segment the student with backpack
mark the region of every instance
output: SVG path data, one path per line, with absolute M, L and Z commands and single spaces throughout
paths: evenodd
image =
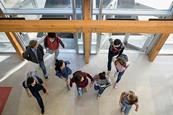
M 69 64 L 71 63 L 69 61 L 57 60 L 56 61 L 55 66 L 56 76 L 57 76 L 62 79 L 65 79 L 66 83 L 67 89 L 70 90 L 69 82 L 70 80 L 69 75 L 72 74 L 72 70 L 68 67 L 68 63 Z
M 39 91 L 42 90 L 44 90 L 42 91 L 46 94 L 48 94 L 48 91 L 43 84 L 43 82 L 41 78 L 40 79 L 38 75 L 35 71 L 31 71 L 27 73 L 27 78 L 24 82 L 23 80 L 23 84 L 22 82 L 23 86 L 25 89 L 29 97 L 31 97 L 32 94 L 33 98 L 34 96 L 37 102 L 40 107 L 42 115 L 43 113 L 44 115 L 44 104 L 41 96 L 40 95 Z
M 91 87 L 92 85 L 94 81 L 94 80 L 90 74 L 85 72 L 79 71 L 75 71 L 77 72 L 73 73 L 73 76 L 71 80 L 70 81 L 70 86 L 71 88 L 74 82 L 76 85 L 77 90 L 78 94 L 78 96 L 83 96 L 84 91 L 87 91 L 87 87 L 90 85 Z M 91 82 L 89 85 L 89 78 Z
M 125 113 L 124 114 L 124 115 L 128 115 L 133 105 L 135 105 L 136 106 L 135 111 L 138 111 L 139 106 L 138 103 L 138 98 L 134 92 L 132 91 L 127 91 L 129 92 L 124 92 L 121 94 L 119 102 L 121 107 L 121 112 Z
M 116 77 L 117 77 L 116 81 L 113 86 L 115 89 L 117 86 L 117 85 L 121 79 L 125 71 L 129 65 L 128 62 L 128 56 L 124 54 L 121 54 L 121 56 L 120 54 L 114 62 L 114 65 L 116 70 L 114 71 L 116 71 L 114 75 Z
M 43 47 L 39 44 L 38 44 L 37 40 L 32 40 L 29 42 L 29 46 L 26 47 L 26 51 L 23 53 L 23 58 L 34 63 L 39 64 L 40 67 L 44 75 L 45 79 L 48 79 L 48 73 L 45 66 L 43 56 L 44 58 L 44 54 Z
M 94 79 L 94 88 L 97 92 L 97 98 L 99 98 L 106 88 L 110 86 L 111 84 L 109 80 L 109 77 L 106 77 L 106 72 L 102 72 L 100 73 L 96 75 L 95 75 L 93 79 Z
M 113 57 L 115 56 L 119 57 L 118 56 L 122 54 L 124 50 L 124 46 L 120 39 L 114 39 L 116 40 L 109 39 L 110 43 L 109 49 L 108 56 L 107 71 L 108 70 L 107 74 L 109 75 L 111 70 L 111 66 Z
M 46 53 L 47 52 L 51 54 L 55 53 L 55 60 L 58 59 L 59 51 L 59 45 L 60 45 L 64 48 L 65 48 L 64 44 L 61 40 L 60 37 L 56 36 L 56 33 L 47 33 L 49 34 L 45 37 L 44 41 L 44 45 L 46 49 Z

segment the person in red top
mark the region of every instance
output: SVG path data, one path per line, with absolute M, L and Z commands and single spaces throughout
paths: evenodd
M 91 75 L 87 73 L 80 71 L 75 71 L 77 72 L 73 73 L 73 76 L 71 80 L 70 81 L 70 87 L 72 87 L 73 83 L 75 83 L 77 88 L 78 96 L 82 96 L 85 89 L 86 92 L 86 89 L 89 84 L 89 78 L 91 81 L 90 86 L 92 86 L 94 80 L 93 79 Z
M 55 59 L 58 59 L 59 51 L 59 45 L 60 43 L 63 48 L 65 47 L 64 44 L 58 36 L 56 36 L 56 33 L 47 33 L 49 34 L 45 37 L 44 41 L 44 45 L 46 49 L 46 52 L 51 53 L 49 54 L 55 53 Z

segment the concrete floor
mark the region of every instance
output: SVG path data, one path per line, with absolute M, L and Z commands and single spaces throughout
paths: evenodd
M 49 71 L 49 78 L 48 82 L 49 94 L 48 96 L 43 95 L 43 99 L 45 104 L 45 115 L 121 115 L 119 111 L 119 107 L 118 103 L 121 92 L 125 91 L 132 90 L 136 92 L 139 98 L 139 111 L 135 112 L 133 107 L 129 115 L 173 115 L 173 78 L 173 74 L 172 70 L 173 64 L 173 58 L 170 56 L 158 56 L 154 62 L 152 63 L 148 61 L 148 57 L 144 54 L 127 52 L 128 56 L 129 54 L 130 65 L 119 84 L 118 88 L 114 89 L 111 87 L 107 88 L 99 100 L 96 99 L 96 94 L 92 87 L 82 98 L 78 99 L 76 95 L 76 91 L 75 87 L 68 92 L 63 81 L 55 76 L 54 66 L 52 63 L 53 57 L 48 58 L 46 62 L 46 66 Z M 10 77 L 0 84 L 0 86 L 9 86 L 13 87 L 12 91 L 9 97 L 3 112 L 2 115 L 40 115 L 40 110 L 38 106 L 35 102 L 34 98 L 30 98 L 26 95 L 25 91 L 22 87 L 21 83 L 25 79 L 25 75 L 27 71 L 35 69 L 39 71 L 39 75 L 41 72 L 37 65 L 29 63 L 13 74 Z M 70 66 L 74 71 L 78 70 L 82 70 L 88 72 L 92 75 L 96 74 L 106 69 L 107 58 L 107 54 L 103 53 L 97 55 L 91 56 L 89 65 L 84 64 L 83 56 L 70 53 L 60 53 L 60 57 L 71 62 Z M 115 81 L 112 75 L 112 81 Z M 113 76 L 113 68 L 111 73 Z

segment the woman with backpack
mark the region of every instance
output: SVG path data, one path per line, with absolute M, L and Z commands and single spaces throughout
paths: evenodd
M 121 79 L 125 71 L 129 65 L 127 62 L 128 62 L 128 56 L 124 54 L 121 54 L 121 55 L 117 57 L 117 58 L 114 62 L 114 63 L 116 70 L 114 71 L 116 71 L 114 75 L 116 77 L 117 77 L 116 81 L 113 86 L 115 89 L 117 86 L 117 85 Z
M 47 52 L 51 54 L 55 53 L 55 60 L 58 59 L 59 51 L 59 45 L 61 44 L 62 47 L 65 48 L 64 44 L 58 36 L 56 36 L 56 33 L 47 33 L 49 34 L 45 37 L 44 41 L 44 45 L 46 49 L 46 53 Z
M 72 74 L 72 71 L 67 65 L 71 63 L 69 61 L 57 60 L 56 61 L 55 66 L 56 76 L 57 76 L 62 79 L 65 79 L 66 83 L 67 89 L 70 90 L 69 84 L 70 78 L 69 80 L 69 75 Z
M 94 88 L 97 92 L 97 98 L 99 98 L 106 88 L 110 86 L 111 84 L 108 77 L 106 77 L 106 72 L 102 72 L 100 73 L 96 75 L 95 75 L 93 79 L 94 79 Z
M 131 109 L 132 105 L 135 105 L 136 106 L 135 111 L 138 111 L 138 106 L 139 108 L 138 102 L 138 98 L 133 91 L 127 91 L 129 92 L 124 92 L 121 94 L 119 102 L 121 107 L 121 112 L 125 113 L 124 114 L 124 115 L 128 115 Z

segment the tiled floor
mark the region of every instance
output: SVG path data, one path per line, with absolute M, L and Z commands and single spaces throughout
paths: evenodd
M 45 115 L 121 115 L 119 111 L 119 107 L 118 103 L 121 92 L 131 90 L 135 91 L 139 97 L 139 111 L 135 113 L 134 107 L 129 115 L 172 115 L 173 113 L 172 106 L 173 108 L 173 97 L 172 99 L 173 91 L 173 74 L 172 70 L 173 64 L 173 57 L 168 57 L 158 56 L 156 60 L 153 63 L 149 62 L 147 56 L 137 53 L 128 53 L 130 61 L 130 66 L 120 82 L 119 86 L 116 90 L 111 87 L 107 89 L 99 100 L 96 99 L 96 95 L 92 87 L 82 98 L 78 99 L 76 96 L 76 89 L 74 88 L 68 92 L 65 88 L 65 84 L 62 80 L 57 78 L 54 74 L 55 74 L 54 67 L 52 63 L 52 57 L 48 58 L 46 62 L 46 65 L 49 70 L 49 75 L 50 77 L 48 81 L 49 95 L 43 97 L 46 109 Z M 12 91 L 5 107 L 2 115 L 39 115 L 40 113 L 39 108 L 35 102 L 34 98 L 30 98 L 26 95 L 25 91 L 22 87 L 21 84 L 25 77 L 26 72 L 35 68 L 41 73 L 37 65 L 30 63 L 28 64 L 8 78 L 4 82 L 0 84 L 2 86 L 9 86 L 13 87 Z M 107 54 L 100 54 L 93 56 L 91 56 L 90 63 L 86 65 L 84 63 L 83 56 L 74 54 L 66 53 L 61 53 L 60 57 L 71 62 L 70 66 L 74 71 L 78 70 L 82 70 L 88 72 L 93 75 L 104 70 L 106 70 Z M 114 79 L 112 75 L 112 82 Z M 113 75 L 113 69 L 111 74 Z

